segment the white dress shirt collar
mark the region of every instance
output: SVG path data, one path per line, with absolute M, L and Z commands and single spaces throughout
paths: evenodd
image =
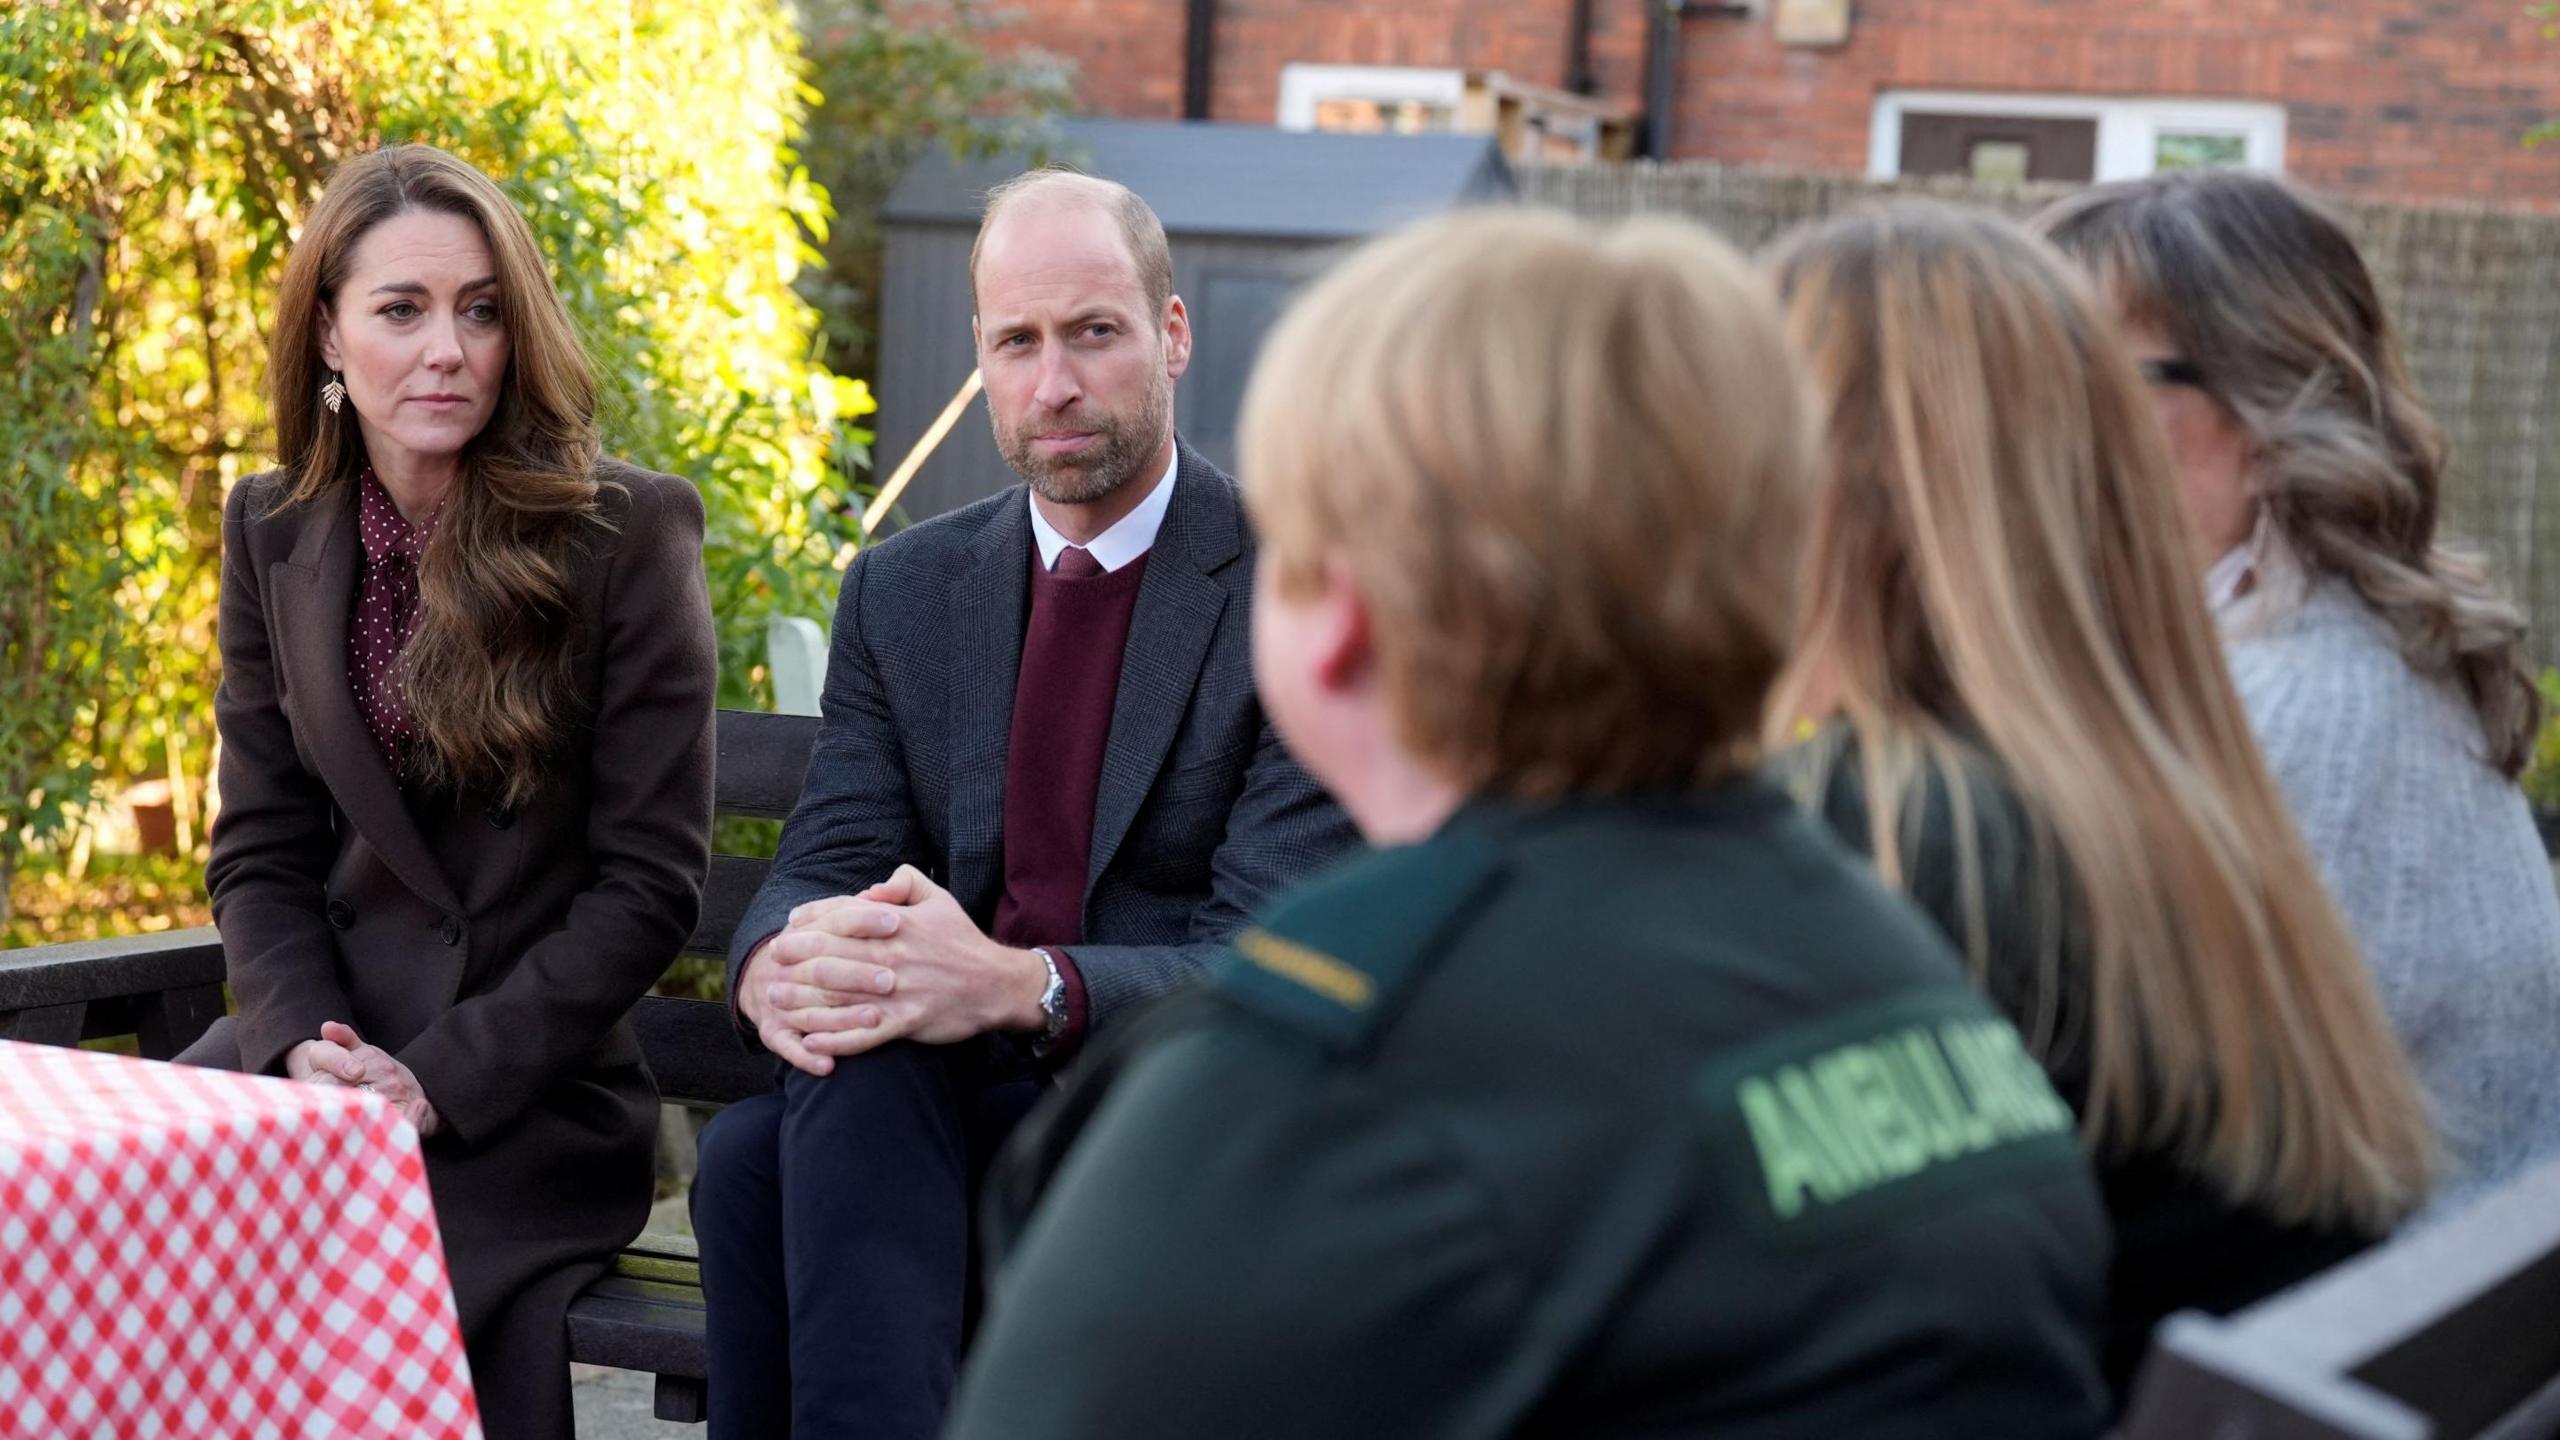
M 1179 468 L 1179 446 L 1159 482 L 1139 505 L 1085 546 L 1106 572 L 1115 572 L 1150 551 L 1169 508 Z M 1059 554 L 1073 542 L 1055 529 L 1042 512 L 1036 497 L 1026 490 L 1033 533 L 1044 569 L 1054 570 Z

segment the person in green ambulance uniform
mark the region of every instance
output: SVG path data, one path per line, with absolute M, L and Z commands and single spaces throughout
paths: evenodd
M 1807 400 L 1764 283 L 1720 241 L 1670 220 L 1606 227 L 1525 211 L 1444 218 L 1357 251 L 1294 304 L 1259 361 L 1242 419 L 1243 482 L 1262 537 L 1253 620 L 1257 678 L 1274 725 L 1376 847 L 1276 903 L 1197 992 L 1170 1002 L 1039 1115 L 1002 1158 L 987 1201 L 995 1285 L 949 1432 L 958 1437 L 1570 1436 L 2081 1437 L 2101 1431 L 2106 1403 L 2095 1360 L 2109 1232 L 2066 1107 L 1933 928 L 1756 773 L 1752 738 L 1794 614 L 1793 577 L 1816 458 Z

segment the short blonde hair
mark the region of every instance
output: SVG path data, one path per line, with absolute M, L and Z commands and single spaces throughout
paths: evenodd
M 1401 744 L 1467 790 L 1529 800 L 1696 785 L 1756 759 L 1756 718 L 1793 626 L 1796 547 L 1813 473 L 1814 423 L 1767 284 L 1728 246 L 1687 222 L 1648 218 L 1602 228 L 1554 212 L 1486 212 L 1447 216 L 1364 246 L 1309 289 L 1278 324 L 1255 370 L 1239 426 L 1246 491 L 1277 586 L 1302 595 L 1332 560 L 1345 563 L 1372 616 L 1378 662 Z

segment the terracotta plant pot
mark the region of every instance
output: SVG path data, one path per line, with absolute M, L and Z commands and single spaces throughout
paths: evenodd
M 174 853 L 176 846 L 176 819 L 168 782 L 163 779 L 141 782 L 130 788 L 122 798 L 134 817 L 138 851 L 145 854 Z

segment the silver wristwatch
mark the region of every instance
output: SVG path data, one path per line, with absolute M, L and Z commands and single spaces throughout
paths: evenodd
M 1047 983 L 1040 1000 L 1040 1005 L 1045 1017 L 1045 1023 L 1035 1044 L 1038 1049 L 1055 1045 L 1064 1035 L 1069 1022 L 1067 987 L 1054 954 L 1045 947 L 1034 947 L 1047 969 Z

